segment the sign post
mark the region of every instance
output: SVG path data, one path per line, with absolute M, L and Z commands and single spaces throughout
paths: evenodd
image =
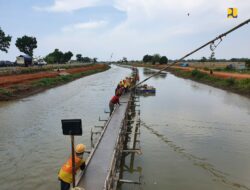
M 71 147 L 72 169 L 72 181 L 73 189 L 75 186 L 75 157 L 74 140 L 74 136 L 81 136 L 82 134 L 82 126 L 81 119 L 69 119 L 65 120 L 61 120 L 62 124 L 63 135 L 70 135 L 71 137 Z

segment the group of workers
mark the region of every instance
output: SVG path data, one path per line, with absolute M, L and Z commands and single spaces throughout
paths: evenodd
M 113 112 L 115 104 L 116 105 L 120 105 L 120 103 L 119 99 L 122 95 L 127 93 L 136 83 L 138 80 L 139 82 L 139 77 L 137 69 L 133 69 L 133 75 L 131 77 L 127 77 L 123 80 L 120 81 L 117 86 L 115 90 L 115 94 L 111 99 L 109 103 L 110 115 L 111 116 Z
M 114 105 L 118 104 L 119 106 L 120 104 L 119 97 L 121 96 L 129 91 L 136 83 L 139 79 L 138 70 L 134 68 L 133 67 L 133 72 L 132 77 L 127 77 L 123 80 L 120 81 L 115 90 L 115 96 L 113 96 L 109 103 L 110 112 L 110 116 L 111 115 L 114 109 Z M 73 180 L 72 169 L 72 157 L 70 157 L 67 161 L 61 168 L 58 175 L 58 178 L 61 183 L 61 190 L 69 190 L 70 188 L 70 184 L 71 184 Z M 74 175 L 79 169 L 84 170 L 85 168 L 85 161 L 83 157 L 86 147 L 84 144 L 78 144 L 75 148 L 75 162 Z

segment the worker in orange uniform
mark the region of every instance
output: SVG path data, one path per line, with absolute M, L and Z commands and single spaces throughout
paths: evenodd
M 118 104 L 119 106 L 120 104 L 120 103 L 119 99 L 121 95 L 122 94 L 118 93 L 114 96 L 113 96 L 109 103 L 110 112 L 110 116 L 111 116 L 114 109 L 114 105 Z
M 67 162 L 63 165 L 59 172 L 59 173 L 58 177 L 61 182 L 61 190 L 69 190 L 70 188 L 70 184 L 71 184 L 73 180 L 72 175 L 72 157 L 70 157 Z M 85 160 L 83 159 L 83 155 L 86 148 L 84 144 L 78 144 L 75 149 L 76 154 L 75 155 L 75 174 L 79 168 L 82 170 L 84 170 L 85 166 Z

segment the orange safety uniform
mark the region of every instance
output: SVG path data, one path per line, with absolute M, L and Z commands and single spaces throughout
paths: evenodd
M 65 164 L 64 164 L 60 170 L 58 177 L 63 181 L 67 183 L 72 183 L 73 180 L 72 175 L 72 158 L 71 156 Z M 77 170 L 83 165 L 85 165 L 85 160 L 80 158 L 76 156 L 75 157 L 75 174 Z

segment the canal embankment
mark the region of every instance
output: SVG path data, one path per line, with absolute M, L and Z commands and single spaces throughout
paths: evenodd
M 29 96 L 43 91 L 47 89 L 62 85 L 69 82 L 79 78 L 108 70 L 110 67 L 104 64 L 93 64 L 89 65 L 80 66 L 72 67 L 66 67 L 58 69 L 38 70 L 35 68 L 34 70 L 31 68 L 29 73 L 15 74 L 9 75 L 0 76 L 0 101 L 17 99 Z
M 112 66 L 106 71 L 80 78 L 69 83 L 52 88 L 28 97 L 12 101 L 4 101 L 0 102 L 0 119 L 1 123 L 0 132 L 0 154 L 1 176 L 0 178 L 1 190 L 14 189 L 34 189 L 38 190 L 53 189 L 60 189 L 60 183 L 58 180 L 58 172 L 61 167 L 67 160 L 71 154 L 70 137 L 62 135 L 61 119 L 72 119 L 76 118 L 82 120 L 83 135 L 75 137 L 75 144 L 84 143 L 89 151 L 91 148 L 91 129 L 99 130 L 96 126 L 103 126 L 103 121 L 99 121 L 98 118 L 105 119 L 109 116 L 104 111 L 109 111 L 109 101 L 114 94 L 118 82 L 122 79 L 130 75 L 131 70 Z M 86 160 L 89 154 L 83 154 Z M 99 136 L 95 135 L 94 140 Z
M 125 179 L 136 181 L 141 177 L 141 185 L 123 184 L 122 190 L 134 189 L 138 190 L 165 189 L 181 189 L 226 190 L 230 189 L 241 190 L 249 189 L 250 164 L 250 102 L 248 98 L 193 81 L 180 78 L 170 74 L 155 76 L 148 80 L 147 84 L 156 88 L 156 94 L 152 96 L 141 96 L 139 105 L 141 125 L 140 132 L 140 147 L 143 154 L 134 158 L 133 163 L 129 156 L 125 164 L 127 169 L 123 174 Z M 114 66 L 109 70 L 85 77 L 29 97 L 14 101 L 0 102 L 0 138 L 1 190 L 14 189 L 34 189 L 38 190 L 51 189 L 58 189 L 60 184 L 57 177 L 58 171 L 71 154 L 70 138 L 62 134 L 61 119 L 70 119 L 75 118 L 82 119 L 83 136 L 76 137 L 76 143 L 84 143 L 87 149 L 91 149 L 91 129 L 95 126 L 103 125 L 103 121 L 98 121 L 98 118 L 107 119 L 108 115 L 103 111 L 107 111 L 110 98 L 114 95 L 117 82 L 130 74 L 132 70 Z M 149 76 L 139 67 L 141 81 Z M 83 156 L 87 159 L 87 154 Z
M 250 97 L 250 74 L 233 73 L 227 72 L 212 72 L 212 74 L 208 71 L 203 70 L 194 68 L 186 67 L 180 68 L 182 67 L 171 66 L 173 67 L 169 67 L 166 71 L 168 71 L 176 76 L 183 78 L 188 79 L 205 84 L 218 88 L 232 92 L 248 97 Z M 140 67 L 145 67 L 155 69 L 161 69 L 165 67 L 167 65 L 157 65 L 139 64 L 134 65 Z
M 245 78 L 239 79 L 232 76 L 228 77 L 220 77 L 216 75 L 212 74 L 209 74 L 196 69 L 191 70 L 184 70 L 176 68 L 169 68 L 168 71 L 177 76 L 182 78 L 189 79 L 202 83 L 218 88 L 236 93 L 248 97 L 250 97 L 250 78 Z

